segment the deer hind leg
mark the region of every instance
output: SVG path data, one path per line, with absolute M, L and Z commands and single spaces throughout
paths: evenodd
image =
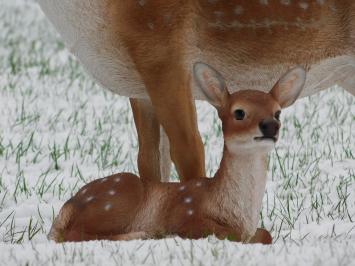
M 162 126 L 160 126 L 160 143 L 159 147 L 160 157 L 160 165 L 161 181 L 164 182 L 169 182 L 169 178 L 171 171 L 171 166 L 170 147 L 169 140 Z
M 149 100 L 137 99 L 130 99 L 132 110 L 137 131 L 139 147 L 138 158 L 138 167 L 141 178 L 147 181 L 153 181 L 157 182 L 162 181 L 168 181 L 169 179 L 171 163 L 169 152 L 169 144 L 166 137 L 163 132 L 159 122 L 156 117 L 151 103 Z

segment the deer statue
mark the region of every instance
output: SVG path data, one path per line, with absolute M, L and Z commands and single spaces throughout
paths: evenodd
M 190 77 L 194 62 L 200 61 L 207 62 L 219 69 L 229 82 L 231 92 L 251 88 L 263 91 L 269 86 L 273 85 L 286 70 L 296 65 L 302 65 L 308 72 L 305 87 L 300 97 L 307 96 L 337 84 L 355 96 L 355 1 L 349 0 L 155 0 L 38 0 L 44 12 L 61 35 L 67 46 L 80 61 L 95 80 L 105 87 L 116 93 L 130 98 L 138 135 L 139 146 L 138 167 L 141 178 L 152 181 L 167 180 L 170 169 L 169 142 L 171 157 L 182 180 L 205 176 L 204 151 L 197 125 L 194 99 L 207 99 Z
M 121 240 L 156 238 L 168 235 L 176 235 L 189 238 L 200 238 L 212 233 L 221 239 L 229 237 L 237 241 L 271 243 L 272 238 L 266 230 L 257 229 L 258 219 L 267 177 L 267 156 L 277 141 L 280 125 L 280 109 L 291 105 L 302 92 L 306 76 L 305 70 L 299 67 L 292 69 L 281 78 L 268 93 L 255 90 L 244 90 L 229 94 L 223 76 L 211 67 L 203 63 L 196 63 L 194 67 L 194 75 L 198 85 L 210 103 L 215 106 L 222 121 L 224 140 L 223 157 L 218 170 L 213 178 L 195 178 L 179 183 L 148 182 L 130 173 L 121 173 L 93 181 L 81 188 L 76 195 L 66 202 L 53 223 L 49 238 L 58 242 L 65 241 L 81 241 L 98 239 Z

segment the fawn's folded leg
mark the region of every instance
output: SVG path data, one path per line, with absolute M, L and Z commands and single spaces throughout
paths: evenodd
M 146 239 L 150 238 L 149 234 L 145 232 L 131 232 L 131 233 L 115 235 L 110 237 L 109 240 L 118 241 L 126 241 L 140 239 Z
M 257 243 L 266 244 L 264 245 L 272 244 L 272 237 L 270 233 L 266 230 L 261 228 L 258 228 L 255 234 L 251 239 L 249 242 L 250 243 Z

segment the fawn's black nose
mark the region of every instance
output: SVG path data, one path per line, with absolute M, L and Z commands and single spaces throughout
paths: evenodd
M 268 118 L 263 120 L 259 123 L 259 127 L 262 133 L 263 133 L 263 137 L 270 138 L 274 138 L 278 133 L 280 127 L 280 123 L 274 119 L 272 118 Z

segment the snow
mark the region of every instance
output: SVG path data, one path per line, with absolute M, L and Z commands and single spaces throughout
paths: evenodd
M 220 241 L 213 237 L 195 241 L 172 238 L 159 240 L 120 242 L 96 241 L 85 243 L 54 244 L 46 238 L 53 220 L 63 203 L 89 181 L 121 171 L 136 172 L 137 140 L 128 100 L 102 89 L 89 78 L 75 59 L 66 50 L 58 35 L 46 19 L 35 2 L 28 0 L 1 0 L 0 19 L 0 234 L 0 265 L 217 265 L 355 265 L 355 97 L 336 87 L 309 98 L 299 100 L 295 105 L 283 111 L 281 116 L 282 124 L 281 139 L 270 156 L 268 180 L 259 223 L 272 232 L 275 242 L 272 246 L 248 245 L 226 241 Z M 206 163 L 210 176 L 216 171 L 220 160 L 223 143 L 220 124 L 214 110 L 207 102 L 197 102 L 199 126 L 206 149 Z
M 0 245 L 1 252 L 0 259 L 10 264 L 17 265 L 24 265 L 28 262 L 32 265 L 103 265 L 107 266 L 114 265 L 229 265 L 316 265 L 322 266 L 333 265 L 354 265 L 355 258 L 353 241 L 349 240 L 319 240 L 315 242 L 285 243 L 281 242 L 270 247 L 259 245 L 244 245 L 232 243 L 227 241 L 207 240 L 194 241 L 177 239 L 167 239 L 158 241 L 136 241 L 115 243 L 111 242 L 92 242 L 83 244 L 49 245 L 45 243 L 34 245 Z

